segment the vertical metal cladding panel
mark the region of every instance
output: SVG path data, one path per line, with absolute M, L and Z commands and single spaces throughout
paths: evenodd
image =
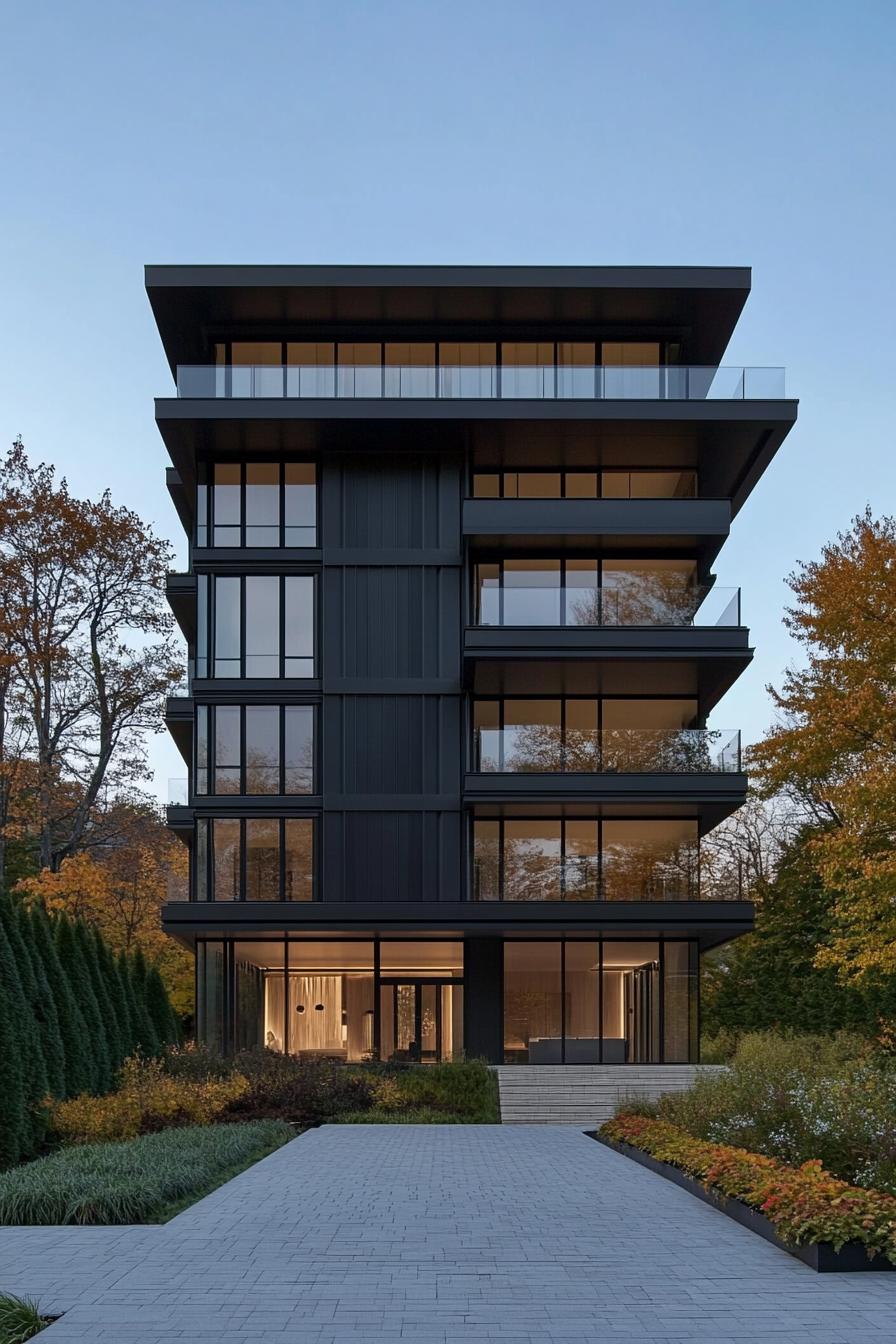
M 326 683 L 347 679 L 449 679 L 459 690 L 461 649 L 461 567 L 438 565 L 350 565 L 326 565 L 323 577 L 323 672 Z
M 324 703 L 324 793 L 328 795 L 439 795 L 451 800 L 451 806 L 459 806 L 461 783 L 461 701 L 458 695 L 362 695 L 326 696 Z
M 441 450 L 428 453 L 368 453 L 328 455 L 323 476 L 323 537 L 325 547 L 416 550 L 456 548 L 460 539 L 463 460 L 462 453 Z
M 412 903 L 459 900 L 461 893 L 461 821 L 459 812 L 417 811 L 411 812 L 327 811 L 323 819 L 324 900 L 336 902 Z

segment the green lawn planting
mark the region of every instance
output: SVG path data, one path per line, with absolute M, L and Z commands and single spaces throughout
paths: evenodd
M 294 1129 L 278 1120 L 172 1129 L 123 1142 L 73 1146 L 0 1174 L 0 1225 L 128 1224 L 163 1221 L 173 1210 L 184 1207 L 294 1137 Z

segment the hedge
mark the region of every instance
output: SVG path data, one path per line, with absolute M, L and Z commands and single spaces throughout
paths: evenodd
M 41 904 L 30 908 L 14 897 L 0 898 L 0 1170 L 37 1155 L 43 1145 L 51 1102 L 85 1094 L 100 1095 L 109 1092 L 124 1061 L 138 1050 L 154 1055 L 178 1039 L 177 1022 L 156 969 L 147 967 L 141 955 L 115 957 L 95 929 L 62 915 L 49 915 Z
M 830 1175 L 816 1159 L 795 1168 L 778 1159 L 695 1138 L 682 1129 L 663 1120 L 623 1111 L 601 1127 L 599 1135 L 616 1142 L 628 1144 L 701 1180 L 708 1189 L 739 1200 L 767 1216 L 781 1240 L 792 1245 L 831 1243 L 836 1251 L 851 1241 L 864 1245 L 870 1255 L 881 1254 L 896 1263 L 896 1197 L 876 1190 L 859 1188 Z

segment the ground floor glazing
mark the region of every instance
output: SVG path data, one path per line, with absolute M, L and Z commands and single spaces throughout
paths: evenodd
M 426 1064 L 475 1057 L 506 1064 L 679 1063 L 698 1059 L 698 949 L 695 940 L 592 937 L 544 938 L 337 938 L 304 934 L 200 940 L 196 944 L 198 1037 L 222 1052 L 266 1046 L 301 1058 L 362 1062 L 376 1059 Z

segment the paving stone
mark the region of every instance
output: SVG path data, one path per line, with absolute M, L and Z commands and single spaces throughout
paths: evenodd
M 504 1344 L 753 1344 L 885 1344 L 896 1339 L 896 1274 L 819 1275 L 676 1187 L 566 1126 L 329 1126 L 307 1133 L 160 1228 L 0 1228 L 0 1289 L 36 1297 L 44 1309 L 66 1315 L 40 1337 L 49 1344 L 84 1341 L 148 1344 L 211 1340 L 223 1344 L 446 1344 L 500 1341 Z

